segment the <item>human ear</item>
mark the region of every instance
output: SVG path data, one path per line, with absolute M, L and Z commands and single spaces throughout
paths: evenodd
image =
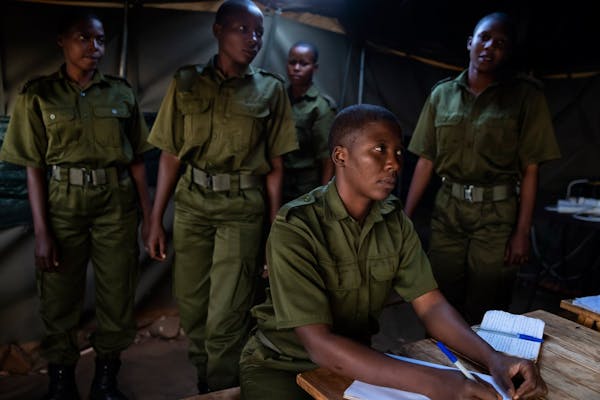
M 63 39 L 62 35 L 59 35 L 57 38 L 57 42 L 58 46 L 62 48 L 63 46 Z
M 345 162 L 345 160 L 347 153 L 346 148 L 338 145 L 339 146 L 335 146 L 332 152 L 332 160 L 335 166 L 343 167 Z
M 214 23 L 212 27 L 213 35 L 218 39 L 221 33 L 223 28 L 222 25 Z
M 468 38 L 467 45 L 467 50 L 471 50 L 473 36 L 469 36 Z

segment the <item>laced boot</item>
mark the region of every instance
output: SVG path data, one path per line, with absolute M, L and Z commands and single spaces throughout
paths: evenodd
M 80 399 L 77 388 L 75 378 L 75 365 L 64 365 L 49 363 L 48 368 L 49 386 L 48 393 L 43 398 L 43 400 L 78 400 Z
M 127 397 L 118 390 L 117 376 L 122 362 L 117 358 L 104 359 L 96 358 L 95 363 L 95 373 L 90 392 L 90 400 L 127 400 Z

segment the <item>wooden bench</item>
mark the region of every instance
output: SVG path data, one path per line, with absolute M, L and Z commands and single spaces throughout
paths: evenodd
M 577 322 L 587 327 L 600 331 L 600 314 L 597 313 L 574 304 L 572 299 L 568 299 L 566 300 L 562 300 L 560 304 L 561 308 L 577 314 Z
M 212 392 L 205 394 L 188 397 L 180 400 L 240 400 L 241 398 L 240 391 L 240 387 L 235 387 L 231 388 L 225 389 L 218 391 Z

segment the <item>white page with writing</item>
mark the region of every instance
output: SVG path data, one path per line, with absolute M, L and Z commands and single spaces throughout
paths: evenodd
M 427 396 L 420 394 L 382 386 L 373 385 L 356 380 L 344 391 L 344 399 L 355 400 L 429 400 Z M 391 354 L 387 354 L 389 356 L 407 362 L 426 366 L 434 368 L 454 370 L 458 371 L 458 369 L 437 364 Z M 470 372 L 475 374 L 485 381 L 491 384 L 502 396 L 504 400 L 510 400 L 510 397 L 498 386 L 490 375 L 480 373 L 472 371 Z
M 485 313 L 483 320 L 480 326 L 481 328 L 516 334 L 518 333 L 530 335 L 542 339 L 545 325 L 543 320 L 522 315 L 518 315 L 498 310 L 490 310 Z M 532 360 L 536 360 L 540 351 L 541 343 L 522 339 L 509 337 L 489 332 L 481 331 L 477 331 L 478 335 L 487 342 L 495 349 L 502 352 L 516 356 Z

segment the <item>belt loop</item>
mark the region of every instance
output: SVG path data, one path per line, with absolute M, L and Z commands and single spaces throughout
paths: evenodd
M 234 174 L 236 175 L 230 175 L 230 178 L 229 183 L 230 181 L 229 196 L 232 197 L 236 197 L 240 195 L 241 189 L 241 178 L 239 174 Z
M 190 181 L 188 186 L 188 190 L 191 192 L 194 184 L 194 167 L 190 165 L 188 165 L 188 168 L 190 172 Z

